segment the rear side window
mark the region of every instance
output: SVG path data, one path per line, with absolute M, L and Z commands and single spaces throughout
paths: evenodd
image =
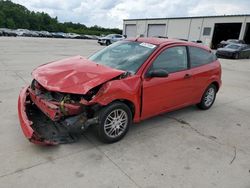
M 190 57 L 191 67 L 197 67 L 203 65 L 208 64 L 216 60 L 217 59 L 215 55 L 211 52 L 208 51 L 201 48 L 195 47 L 189 47 L 189 51 Z
M 120 35 L 115 35 L 116 38 L 122 38 L 122 36 Z

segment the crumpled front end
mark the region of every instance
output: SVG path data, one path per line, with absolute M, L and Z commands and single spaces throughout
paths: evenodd
M 47 139 L 38 136 L 38 135 L 33 128 L 33 122 L 29 119 L 28 114 L 28 112 L 27 112 L 31 106 L 31 102 L 29 97 L 28 88 L 29 87 L 26 87 L 21 90 L 18 101 L 18 114 L 21 127 L 24 134 L 27 139 L 36 144 L 47 145 L 54 145 L 57 143 L 50 140 L 45 140 Z
M 39 83 L 34 80 L 30 86 L 23 88 L 19 95 L 18 104 L 18 111 L 19 119 L 24 135 L 32 142 L 36 144 L 49 145 L 54 145 L 62 143 L 69 143 L 77 141 L 81 134 L 86 128 L 92 124 L 96 124 L 98 120 L 96 113 L 100 107 L 98 104 L 89 104 L 87 100 L 90 100 L 92 95 L 98 91 L 90 90 L 87 95 L 83 95 L 69 94 L 48 91 L 42 87 Z

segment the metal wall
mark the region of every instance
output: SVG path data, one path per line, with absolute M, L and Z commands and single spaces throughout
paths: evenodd
M 205 45 L 210 46 L 213 38 L 214 27 L 216 23 L 242 23 L 241 31 L 240 32 L 239 39 L 243 39 L 245 35 L 246 27 L 247 23 L 250 23 L 250 15 L 242 16 L 224 16 L 212 17 L 182 18 L 150 19 L 146 19 L 124 20 L 124 28 L 126 27 L 127 24 L 135 24 L 137 29 L 136 30 L 135 36 L 156 36 L 160 34 L 156 33 L 154 34 L 150 28 L 153 24 L 158 25 L 165 25 L 166 27 L 164 36 L 171 38 L 176 38 L 185 39 L 190 41 L 194 41 L 201 40 Z M 206 28 L 206 32 L 204 34 L 204 28 Z M 126 31 L 125 29 L 123 31 L 126 35 Z M 150 33 L 147 32 L 150 31 Z

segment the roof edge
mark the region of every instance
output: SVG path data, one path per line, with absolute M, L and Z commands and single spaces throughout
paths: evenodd
M 174 17 L 158 18 L 144 18 L 128 19 L 123 19 L 123 21 L 131 21 L 146 20 L 159 20 L 174 19 L 189 19 L 204 18 L 210 18 L 225 17 L 240 17 L 249 16 L 250 18 L 250 14 L 239 14 L 237 15 L 219 15 L 203 16 L 193 16 L 187 17 L 189 16 L 185 17 Z

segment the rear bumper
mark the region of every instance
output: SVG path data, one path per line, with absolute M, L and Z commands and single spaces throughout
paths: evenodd
M 21 90 L 18 100 L 18 114 L 20 123 L 23 133 L 28 140 L 36 144 L 45 145 L 56 145 L 57 143 L 47 140 L 41 138 L 37 135 L 32 127 L 33 123 L 34 122 L 30 121 L 27 115 L 27 104 L 31 103 L 30 102 L 28 99 L 29 95 L 28 88 L 28 86 Z
M 216 56 L 219 58 L 233 58 L 234 56 L 234 54 L 232 53 L 218 53 L 217 51 Z

